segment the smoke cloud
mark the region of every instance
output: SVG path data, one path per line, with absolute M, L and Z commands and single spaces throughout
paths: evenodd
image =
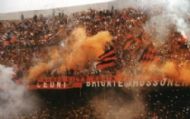
M 118 6 L 122 7 L 120 8 L 132 7 L 138 9 L 147 13 L 149 18 L 144 27 L 145 32 L 149 33 L 149 34 L 152 38 L 153 42 L 155 46 L 160 46 L 164 44 L 168 39 L 169 34 L 170 34 L 172 29 L 174 28 L 185 37 L 187 37 L 189 41 L 190 39 L 190 27 L 189 23 L 190 19 L 190 1 L 188 0 L 126 0 L 118 0 Z
M 59 47 L 53 48 L 49 51 L 48 58 L 46 59 L 50 59 L 48 61 L 40 62 L 36 65 L 30 68 L 29 73 L 27 79 L 34 79 L 46 72 L 52 70 L 53 70 L 59 73 L 63 73 L 67 70 L 69 69 L 80 70 L 85 68 L 90 65 L 88 64 L 90 63 L 97 60 L 100 55 L 104 53 L 105 45 L 112 40 L 112 37 L 108 31 L 102 31 L 93 36 L 87 36 L 86 32 L 84 28 L 75 28 L 64 44 L 64 47 Z
M 184 1 L 178 0 L 156 0 L 150 2 L 154 2 L 154 6 L 151 6 L 155 9 L 159 9 L 156 11 L 161 10 L 158 12 L 153 11 L 155 10 L 150 9 L 149 11 L 153 13 L 150 13 L 150 18 L 146 23 L 145 28 L 144 26 L 146 32 L 150 33 L 150 34 L 154 40 L 154 44 L 159 46 L 164 44 L 168 39 L 168 37 L 171 32 L 172 28 L 176 28 L 176 31 L 180 33 L 185 37 L 186 37 L 190 38 L 189 36 L 190 34 L 189 17 L 188 19 L 190 8 L 190 1 L 188 0 L 182 0 Z M 152 5 L 150 4 L 149 4 L 147 5 Z
M 183 83 L 189 85 L 190 85 L 190 74 L 189 76 L 190 71 L 189 66 L 190 68 L 190 63 L 188 62 L 179 63 L 179 62 L 172 60 L 168 60 L 162 63 L 158 63 L 154 62 L 146 64 L 139 64 L 136 68 L 132 69 L 134 70 L 132 71 L 136 73 L 133 73 L 125 71 L 124 72 L 122 75 L 125 76 L 123 75 L 127 76 L 128 79 L 140 79 L 146 81 L 158 81 L 163 79 L 167 77 L 173 80 L 174 80 L 179 83 Z M 128 70 L 127 68 L 126 70 Z
M 139 10 L 144 12 L 148 16 L 148 20 L 146 22 L 143 27 L 145 31 L 145 33 L 149 34 L 149 35 L 154 46 L 159 50 L 166 50 L 164 49 L 159 49 L 160 46 L 167 45 L 166 43 L 170 43 L 172 33 L 175 31 L 179 32 L 183 37 L 183 38 L 187 39 L 187 45 L 189 45 L 190 39 L 190 1 L 188 0 L 126 0 L 118 0 L 118 7 L 122 9 L 123 8 L 129 8 L 131 7 Z M 164 77 L 170 77 L 175 80 L 180 82 L 184 82 L 185 83 L 190 84 L 189 80 L 190 78 L 188 74 L 190 72 L 189 69 L 189 62 L 179 63 L 179 61 L 169 60 L 165 60 L 164 62 L 157 64 L 159 63 L 154 62 L 146 64 L 145 65 L 140 63 L 133 67 L 132 72 L 130 72 L 128 68 L 124 71 L 123 75 L 126 75 L 131 78 L 134 79 L 152 80 L 161 79 Z
M 163 65 L 161 69 L 164 73 L 166 75 L 171 77 L 179 82 L 184 82 L 182 83 L 190 84 L 190 74 L 189 76 L 190 71 L 189 66 L 190 68 L 190 63 L 188 62 L 180 63 L 180 64 L 173 61 L 173 62 L 171 61 L 166 62 L 164 65 Z
M 142 98 L 140 89 L 136 89 L 138 88 L 134 89 L 124 89 L 121 91 L 112 90 L 104 92 L 104 93 L 97 96 L 93 99 L 92 99 L 91 103 L 93 106 L 98 115 L 100 115 L 101 116 L 96 118 L 105 119 L 130 119 L 139 118 L 143 116 L 146 112 L 145 103 Z
M 24 85 L 18 84 L 17 84 L 12 80 L 14 73 L 14 72 L 13 68 L 0 65 L 0 102 L 0 118 L 3 119 L 13 119 L 17 117 L 17 115 L 29 112 L 33 109 L 35 108 L 36 103 L 37 99 L 34 95 L 27 91 L 27 90 Z

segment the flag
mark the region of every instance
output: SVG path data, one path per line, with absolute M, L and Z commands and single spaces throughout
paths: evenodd
M 141 62 L 148 63 L 146 62 L 158 61 L 159 59 L 157 56 L 157 52 L 155 48 L 151 45 L 150 45 L 146 48 L 145 49 L 142 54 L 139 60 Z
M 109 49 L 111 50 L 105 52 L 100 56 L 99 57 L 99 61 L 98 59 L 99 62 L 96 66 L 96 68 L 100 70 L 104 70 L 115 67 L 117 65 L 117 61 L 118 59 L 116 55 L 116 50 L 112 48 L 113 49 Z

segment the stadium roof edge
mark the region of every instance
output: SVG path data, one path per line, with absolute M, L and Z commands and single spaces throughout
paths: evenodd
M 22 14 L 26 17 L 24 18 L 30 18 L 36 14 L 39 15 L 39 14 L 43 14 L 44 16 L 48 16 L 52 15 L 53 12 L 57 13 L 62 12 L 64 12 L 66 14 L 71 14 L 75 12 L 78 12 L 88 10 L 90 8 L 99 10 L 104 9 L 110 9 L 114 4 L 115 0 L 107 0 L 107 2 L 103 2 L 88 4 L 77 5 L 73 6 L 68 6 L 70 5 L 63 7 L 56 7 L 47 9 L 33 10 L 18 11 L 5 13 L 0 13 L 0 20 L 16 20 L 20 19 L 21 14 Z

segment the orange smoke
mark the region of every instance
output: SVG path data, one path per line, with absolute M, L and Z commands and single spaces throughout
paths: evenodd
M 81 28 L 78 28 L 74 30 L 71 36 L 72 39 L 69 44 L 67 48 L 68 49 L 72 50 L 71 52 L 67 52 L 64 57 L 64 62 L 59 69 L 60 72 L 64 72 L 67 69 L 73 69 L 78 70 L 82 69 L 86 66 L 88 62 L 96 60 L 101 54 L 103 54 L 106 43 L 111 41 L 112 39 L 112 37 L 109 32 L 105 31 L 100 32 L 93 36 L 89 37 L 86 34 L 86 33 L 85 29 Z
M 164 64 L 163 65 L 161 68 L 162 72 L 166 75 L 172 78 L 176 78 L 180 76 L 178 76 L 179 74 L 179 72 L 177 68 L 177 64 L 173 61 L 174 62 L 171 61 L 169 61 Z
M 132 78 L 142 79 L 143 80 L 160 80 L 164 78 L 162 77 L 168 77 L 178 82 L 184 83 L 186 84 L 190 84 L 190 62 L 180 63 L 179 62 L 170 60 L 160 64 L 155 62 L 150 63 L 145 65 L 141 65 L 141 63 L 139 67 L 140 71 L 139 73 Z
M 117 72 L 117 73 L 115 76 L 115 80 L 123 80 L 123 79 L 127 81 L 130 80 L 135 80 L 152 81 L 158 81 L 158 82 L 167 77 L 168 78 L 171 80 L 173 80 L 179 83 L 184 83 L 182 84 L 190 85 L 190 62 L 186 61 L 185 63 L 185 61 L 181 63 L 181 62 L 173 60 L 167 60 L 167 61 L 160 63 L 162 62 L 154 62 L 143 64 L 145 63 L 139 63 L 135 68 L 134 66 L 132 70 L 126 67 L 121 71 L 121 70 Z
M 187 84 L 190 84 L 190 64 L 189 62 L 179 63 L 178 63 L 174 61 L 169 61 L 167 62 L 163 65 L 161 69 L 164 74 L 164 75 L 168 76 L 177 81 L 180 82 Z
M 65 44 L 65 47 L 63 48 L 58 47 L 51 50 L 49 54 L 47 54 L 49 60 L 47 61 L 41 62 L 36 65 L 35 66 L 30 68 L 29 73 L 27 79 L 34 79 L 40 76 L 44 73 L 48 71 L 52 71 L 53 70 L 59 73 L 63 73 L 68 69 L 80 70 L 83 69 L 89 65 L 89 63 L 91 63 L 98 59 L 98 55 L 99 56 L 104 53 L 104 50 L 106 43 L 111 42 L 112 38 L 112 37 L 108 31 L 106 31 L 98 32 L 96 35 L 88 37 L 84 28 L 75 28 L 68 39 Z
M 27 78 L 28 79 L 32 79 L 36 78 L 40 75 L 46 71 L 50 69 L 49 65 L 45 63 L 39 63 L 39 64 L 33 67 L 29 70 L 29 74 Z

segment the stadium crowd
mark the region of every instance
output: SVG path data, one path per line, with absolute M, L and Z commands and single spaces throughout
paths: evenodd
M 23 15 L 20 21 L 1 21 L 0 38 L 0 63 L 12 66 L 18 67 L 19 70 L 26 71 L 32 64 L 32 60 L 45 54 L 43 51 L 47 46 L 49 47 L 53 45 L 58 45 L 59 43 L 65 37 L 61 38 L 57 37 L 60 31 L 62 30 L 65 32 L 62 34 L 69 34 L 71 30 L 75 27 L 79 26 L 83 26 L 87 28 L 88 35 L 92 35 L 102 30 L 108 30 L 114 37 L 113 42 L 115 42 L 115 47 L 117 47 L 118 51 L 121 50 L 121 46 L 129 33 L 134 34 L 137 38 L 144 32 L 141 26 L 146 19 L 146 16 L 142 12 L 132 9 L 128 9 L 120 11 L 115 9 L 109 10 L 98 11 L 90 9 L 89 11 L 85 12 L 81 12 L 75 13 L 69 17 L 62 13 L 56 16 L 49 17 L 39 16 L 35 15 L 32 19 L 27 18 L 25 19 Z
M 63 13 L 59 13 L 58 15 L 52 15 L 51 17 L 39 16 L 36 15 L 32 18 L 25 18 L 22 14 L 21 20 L 13 21 L 1 21 L 0 26 L 0 63 L 3 64 L 15 67 L 21 72 L 26 73 L 35 60 L 39 59 L 45 55 L 47 50 L 46 47 L 48 47 L 60 44 L 61 40 L 65 39 L 75 27 L 80 26 L 85 27 L 88 35 L 93 35 L 100 31 L 105 30 L 109 31 L 113 36 L 113 41 L 111 45 L 115 48 L 118 53 L 121 65 L 128 65 L 125 63 L 130 63 L 130 61 L 139 60 L 139 55 L 146 47 L 150 47 L 150 53 L 153 53 L 153 55 L 147 55 L 148 59 L 144 58 L 140 58 L 143 60 L 147 60 L 152 59 L 157 52 L 155 50 L 150 40 L 150 36 L 144 31 L 143 26 L 149 17 L 144 13 L 142 11 L 130 8 L 121 10 L 118 10 L 113 8 L 110 10 L 103 10 L 99 11 L 91 9 L 87 11 L 74 13 L 72 15 L 68 16 Z M 179 51 L 177 47 L 181 47 L 182 42 L 178 40 L 181 37 L 179 33 L 173 32 L 170 39 L 176 39 L 173 43 L 168 43 L 165 48 L 160 49 L 166 49 L 167 53 L 164 54 L 165 57 L 168 54 L 170 58 L 175 58 L 176 56 L 175 52 Z M 189 52 L 182 51 L 177 55 L 181 55 L 175 59 L 177 59 L 183 55 L 182 59 L 185 57 L 189 59 Z M 171 50 L 175 48 L 177 50 Z M 164 56 L 160 53 L 159 55 Z M 183 44 L 183 49 L 185 46 Z M 174 54 L 173 56 L 170 54 Z
M 19 70 L 23 72 L 26 72 L 29 67 L 31 66 L 33 57 L 38 54 L 39 51 L 45 47 L 49 46 L 59 41 L 55 39 L 54 38 L 54 33 L 55 35 L 58 31 L 60 27 L 63 27 L 63 19 L 54 17 L 50 18 L 46 18 L 42 16 L 38 17 L 39 16 L 35 16 L 31 19 L 23 19 L 20 21 L 2 21 L 1 25 L 0 38 L 0 63 L 3 64 L 14 67 Z
M 88 35 L 92 35 L 102 30 L 108 30 L 113 36 L 113 43 L 120 55 L 125 60 L 121 63 L 125 64 L 129 57 L 127 54 L 129 53 L 122 52 L 126 40 L 132 37 L 138 41 L 139 41 L 137 45 L 141 47 L 141 42 L 148 39 L 148 35 L 144 32 L 143 25 L 148 18 L 145 13 L 144 13 L 139 10 L 128 8 L 130 9 L 118 10 L 115 9 L 98 11 L 91 9 L 85 12 L 81 12 L 75 13 L 70 16 L 66 16 L 65 14 L 61 13 L 56 16 L 47 17 L 35 15 L 33 18 L 25 18 L 22 16 L 21 20 L 17 21 L 0 21 L 0 64 L 8 65 L 17 68 L 20 73 L 18 74 L 21 76 L 26 73 L 32 64 L 34 60 L 47 54 L 43 50 L 51 46 L 58 45 L 64 38 L 63 36 L 61 40 L 58 34 L 63 31 L 63 35 L 71 32 L 73 28 L 79 26 L 83 26 L 87 28 Z M 93 105 L 87 104 L 81 106 L 77 106 L 74 101 L 69 107 L 59 108 L 52 106 L 48 107 L 44 107 L 31 113 L 30 115 L 18 115 L 18 119 L 100 119 L 99 115 L 94 110 Z M 153 111 L 160 113 L 159 114 L 160 119 L 172 119 L 168 116 L 169 114 L 169 108 L 167 111 L 166 107 L 162 106 L 159 101 L 153 104 L 153 107 L 157 106 L 156 110 Z M 188 115 L 189 111 L 189 108 L 183 108 L 179 114 L 175 112 L 174 118 L 179 119 L 187 119 L 184 115 Z M 137 117 L 137 119 L 148 119 L 150 116 L 150 119 L 158 119 L 158 118 L 154 117 L 154 112 L 150 112 L 146 114 L 142 114 L 141 117 Z M 136 57 L 135 53 L 131 51 L 131 56 Z M 108 110 L 107 114 L 112 114 Z M 113 116 L 113 119 L 117 119 L 118 118 Z M 132 48 L 133 51 L 136 48 Z M 167 53 L 174 52 L 172 51 Z M 145 106 L 149 106 L 148 104 Z M 110 104 L 110 108 L 112 107 Z M 173 102 L 170 103 L 173 104 Z

